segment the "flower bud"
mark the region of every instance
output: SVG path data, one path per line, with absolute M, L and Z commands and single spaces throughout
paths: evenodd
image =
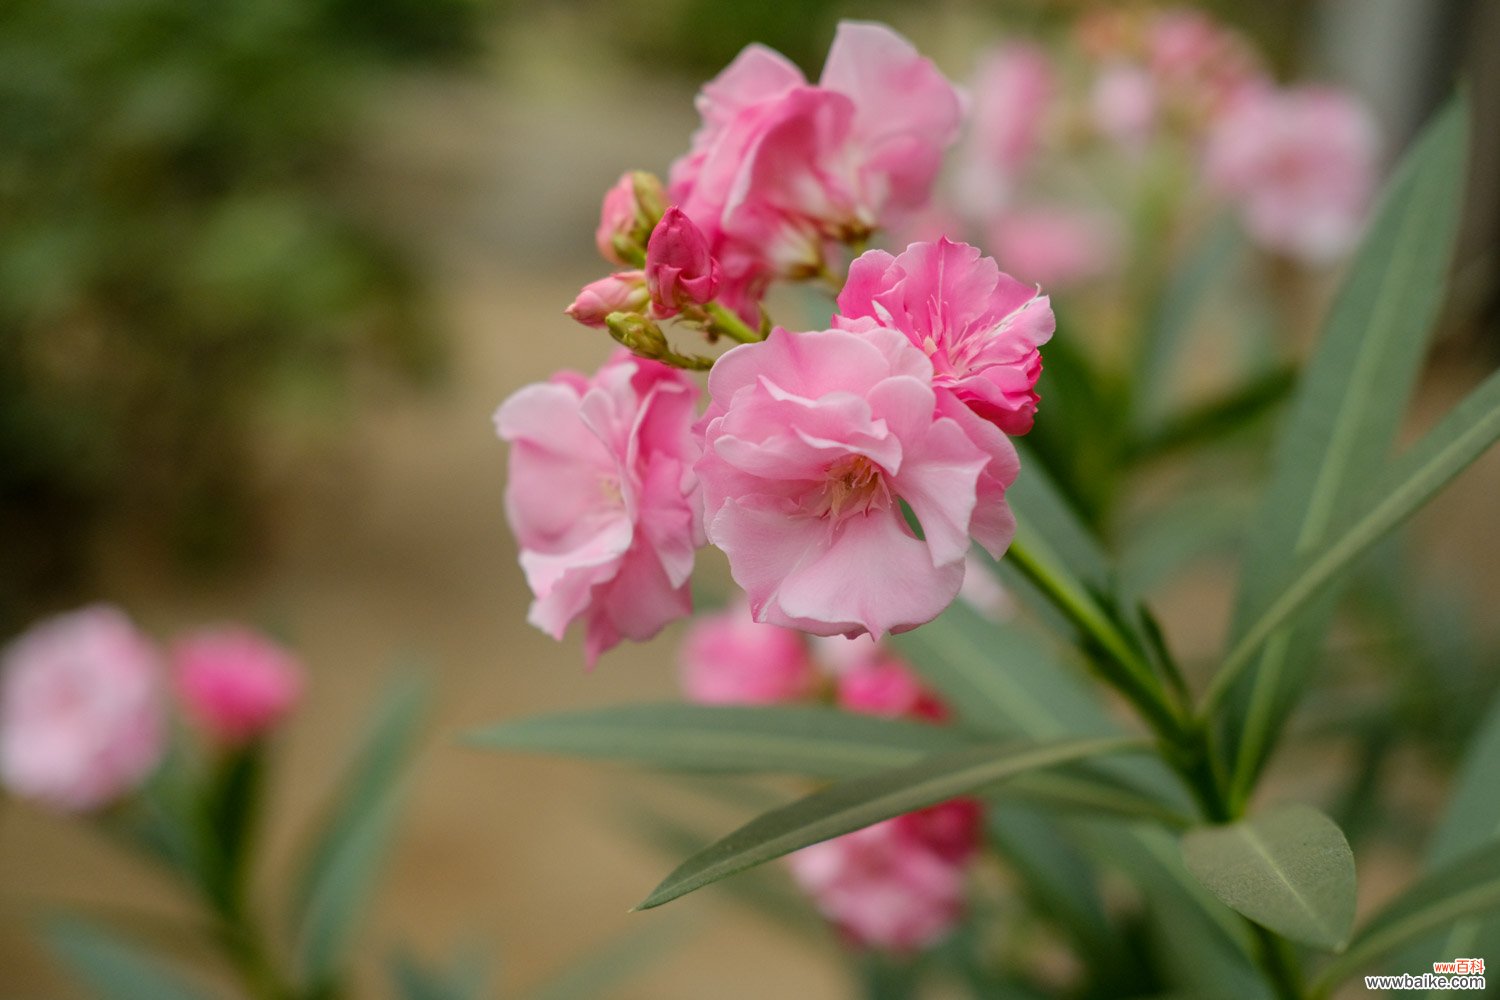
M 660 328 L 654 321 L 640 314 L 617 312 L 606 316 L 606 325 L 612 337 L 620 344 L 639 356 L 659 360 L 669 352 L 668 344 Z
M 596 232 L 596 245 L 605 259 L 618 264 L 640 264 L 644 257 L 646 242 L 663 211 L 664 197 L 660 180 L 650 173 L 635 171 L 624 173 L 606 194 L 602 202 L 600 219 Z
M 287 651 L 254 631 L 239 627 L 223 627 L 197 631 L 176 642 L 172 650 L 176 688 L 185 711 L 207 734 L 224 745 L 235 746 L 246 744 L 275 727 L 295 706 L 300 699 L 303 685 L 301 667 Z
M 651 234 L 647 245 L 645 275 L 654 312 L 661 317 L 675 316 L 684 306 L 705 304 L 716 296 L 720 280 L 720 266 L 710 253 L 707 240 L 695 224 L 676 206 L 667 209 Z
M 616 312 L 632 313 L 643 311 L 649 300 L 644 272 L 636 270 L 618 272 L 586 285 L 565 312 L 576 321 L 590 327 L 604 328 L 607 315 Z

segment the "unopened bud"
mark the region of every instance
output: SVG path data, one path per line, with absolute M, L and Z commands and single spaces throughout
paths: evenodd
M 606 325 L 612 337 L 623 346 L 640 356 L 660 360 L 670 352 L 666 339 L 659 326 L 652 320 L 637 313 L 615 312 L 607 316 Z
M 684 307 L 707 304 L 716 296 L 720 280 L 720 266 L 711 254 L 705 236 L 681 210 L 675 206 L 667 209 L 648 241 L 645 274 L 654 313 L 662 318 L 675 315 Z
M 619 272 L 586 285 L 565 312 L 575 320 L 587 326 L 603 328 L 609 314 L 617 312 L 629 313 L 643 311 L 649 300 L 644 272 L 636 270 Z
M 644 262 L 645 247 L 651 232 L 665 209 L 663 188 L 659 179 L 647 172 L 635 171 L 623 174 L 605 195 L 601 207 L 600 221 L 596 230 L 596 246 L 605 259 L 615 263 L 640 265 Z

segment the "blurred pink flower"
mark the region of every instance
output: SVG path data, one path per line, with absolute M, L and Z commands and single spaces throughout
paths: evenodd
M 941 941 L 960 922 L 965 906 L 965 867 L 977 852 L 981 813 L 973 800 L 959 800 L 891 819 L 803 849 L 787 857 L 794 879 L 814 900 L 820 911 L 856 946 L 910 954 Z
M 921 209 L 928 201 L 944 149 L 955 140 L 961 116 L 961 99 L 951 84 L 901 36 L 879 24 L 843 21 L 839 27 L 818 85 L 809 85 L 795 65 L 765 46 L 751 45 L 701 91 L 697 104 L 703 120 L 688 153 L 672 165 L 669 195 L 708 236 L 712 253 L 723 264 L 728 297 L 743 299 L 742 311 L 772 276 L 805 277 L 825 268 L 828 242 L 858 241 L 903 213 Z
M 607 316 L 614 312 L 638 312 L 643 310 L 649 301 L 645 273 L 640 270 L 629 270 L 615 273 L 584 286 L 574 301 L 565 311 L 570 317 L 586 326 L 604 328 Z
M 1123 63 L 1105 66 L 1095 79 L 1089 93 L 1089 112 L 1095 128 L 1102 134 L 1130 150 L 1138 150 L 1146 144 L 1157 124 L 1159 97 L 1156 83 L 1145 70 L 1136 65 Z
M 812 694 L 818 678 L 803 635 L 790 629 L 756 623 L 745 603 L 738 603 L 721 613 L 696 617 L 678 652 L 683 689 L 690 700 L 706 704 L 772 704 L 799 700 Z
M 1049 206 L 1014 209 L 998 216 L 990 223 L 989 238 L 996 259 L 1008 271 L 1027 281 L 1055 289 L 1070 287 L 1108 275 L 1120 264 L 1121 238 L 1114 221 L 1104 214 L 1083 209 Z
M 160 657 L 155 647 L 117 608 L 100 605 L 51 618 L 32 627 L 0 654 L 0 780 L 18 797 L 34 799 L 66 811 L 83 812 L 102 807 L 136 789 L 156 767 L 165 751 L 167 729 L 160 680 Z
M 958 598 L 981 615 L 996 621 L 1004 621 L 1013 617 L 1015 610 L 1014 600 L 983 558 L 971 552 L 968 558 L 964 582 Z
M 854 640 L 851 645 L 858 643 L 860 655 L 848 658 L 836 676 L 836 696 L 839 707 L 851 712 L 895 718 L 912 718 L 935 722 L 947 721 L 948 715 L 947 705 L 924 685 L 910 666 L 893 651 L 881 645 Z M 840 641 L 830 638 L 829 644 Z
M 256 631 L 237 626 L 222 626 L 194 631 L 174 642 L 171 651 L 176 691 L 186 714 L 211 736 L 226 745 L 239 745 L 255 739 L 277 726 L 298 705 L 303 689 L 302 667 L 289 652 Z
M 494 419 L 500 437 L 512 444 L 505 508 L 521 548 L 520 562 L 535 596 L 528 621 L 559 639 L 570 623 L 581 617 L 585 623 L 585 649 L 589 665 L 623 638 L 645 640 L 668 622 L 689 613 L 691 605 L 687 583 L 702 534 L 692 466 L 700 448 L 691 428 L 697 388 L 683 372 L 620 352 L 591 378 L 567 371 L 516 392 L 498 410 Z
M 822 635 L 899 632 L 933 619 L 954 597 L 961 584 L 965 554 L 980 498 L 980 481 L 993 456 L 972 441 L 958 421 L 937 412 L 930 361 L 901 334 L 880 328 L 857 334 L 836 330 L 794 334 L 777 328 L 765 342 L 740 346 L 722 356 L 711 372 L 704 455 L 699 463 L 708 538 L 728 555 L 733 578 L 747 591 L 756 620 Z M 906 501 L 922 526 L 926 539 L 918 539 L 907 525 L 899 501 Z
M 1033 388 L 1042 368 L 1039 346 L 1051 338 L 1056 324 L 1047 296 L 1001 272 L 992 257 L 981 257 L 978 248 L 942 238 L 936 243 L 914 243 L 898 256 L 874 249 L 852 263 L 846 284 L 837 301 L 836 327 L 851 330 L 886 328 L 898 330 L 933 362 L 935 387 L 952 393 L 972 410 L 1008 434 L 1023 434 L 1031 428 L 1038 399 Z
M 1009 204 L 1018 181 L 1037 152 L 1056 88 L 1052 64 L 1046 50 L 1033 43 L 1011 43 L 994 48 L 982 57 L 971 88 L 970 130 L 958 178 L 958 194 L 966 212 L 981 219 Z
M 1201 122 L 1265 79 L 1265 70 L 1251 45 L 1240 33 L 1201 10 L 1181 6 L 1153 12 L 1146 23 L 1145 40 L 1147 66 L 1159 83 L 1166 98 L 1176 103 L 1183 112 Z
M 637 226 L 636 199 L 633 173 L 626 171 L 606 193 L 602 201 L 600 218 L 595 235 L 596 245 L 602 256 L 608 261 L 618 264 L 626 263 L 614 246 L 617 239 L 630 241 Z
M 720 283 L 720 266 L 711 256 L 705 236 L 680 209 L 674 206 L 668 208 L 652 232 L 647 245 L 645 275 L 654 313 L 663 318 L 675 316 L 684 305 L 702 305 L 714 299 Z
M 1214 190 L 1237 201 L 1250 236 L 1265 247 L 1311 263 L 1326 263 L 1350 251 L 1360 234 L 1375 186 L 1378 145 L 1377 129 L 1369 110 L 1351 94 L 1328 88 L 1310 86 L 1286 89 L 1259 88 L 1240 97 L 1215 125 L 1206 153 L 1206 173 Z

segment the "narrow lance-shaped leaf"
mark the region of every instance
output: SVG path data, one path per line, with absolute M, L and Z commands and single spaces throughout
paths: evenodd
M 765 814 L 683 862 L 637 908 L 653 908 L 701 887 L 793 851 L 908 812 L 979 791 L 1021 773 L 1103 754 L 1142 748 L 1136 741 L 1111 739 L 1064 741 L 1039 745 L 978 746 L 930 757 L 910 766 L 843 781 L 782 808 Z
M 1465 158 L 1467 108 L 1457 100 L 1424 133 L 1389 185 L 1328 319 L 1317 350 L 1302 381 L 1291 417 L 1281 432 L 1271 481 L 1249 539 L 1230 643 L 1238 647 L 1277 596 L 1291 568 L 1322 543 L 1342 520 L 1343 512 L 1384 461 L 1415 382 L 1428 331 L 1442 302 L 1445 272 L 1457 224 Z M 1334 608 L 1330 599 L 1304 609 L 1289 634 L 1275 636 L 1235 688 L 1227 704 L 1225 746 L 1237 796 L 1243 798 L 1268 755 L 1276 734 L 1304 685 L 1305 675 Z
M 1251 667 L 1261 646 L 1363 554 L 1432 499 L 1437 493 L 1500 438 L 1500 373 L 1494 374 L 1395 463 L 1388 474 L 1376 483 L 1365 505 L 1353 515 L 1346 528 L 1329 539 L 1327 544 L 1306 556 L 1281 591 L 1270 602 L 1262 614 L 1253 621 L 1227 655 L 1206 696 L 1205 705 L 1211 709 L 1230 692 L 1235 681 Z
M 49 921 L 45 929 L 45 936 L 51 948 L 77 977 L 92 988 L 96 995 L 111 1000 L 204 1000 L 211 995 L 190 984 L 152 955 L 94 924 L 75 918 L 59 918 Z
M 1318 995 L 1324 995 L 1345 978 L 1371 968 L 1382 958 L 1409 943 L 1450 925 L 1460 918 L 1500 911 L 1500 837 L 1472 851 L 1457 857 L 1441 868 L 1427 875 L 1396 899 L 1358 931 L 1346 951 L 1321 972 L 1314 987 Z M 1445 959 L 1464 956 L 1441 955 L 1433 958 Z
M 974 741 L 958 729 L 872 717 L 814 707 L 711 706 L 667 703 L 548 715 L 501 724 L 470 733 L 466 741 L 484 748 L 541 752 L 626 761 L 667 769 L 737 773 L 774 772 L 833 778 L 850 776 L 910 763 L 926 754 L 961 747 Z
M 1330 818 L 1306 805 L 1289 805 L 1228 825 L 1198 828 L 1183 835 L 1182 846 L 1184 863 L 1193 876 L 1230 908 L 1287 938 L 1328 950 L 1337 950 L 1347 939 L 1355 915 L 1356 891 L 1354 858 L 1344 835 Z

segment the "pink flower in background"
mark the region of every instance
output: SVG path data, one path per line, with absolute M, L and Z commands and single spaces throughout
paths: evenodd
M 965 907 L 965 868 L 978 849 L 980 810 L 972 800 L 959 800 L 895 818 L 798 851 L 787 858 L 792 874 L 802 889 L 811 895 L 820 911 L 855 945 L 907 954 L 927 948 L 943 939 L 960 921 Z
M 718 614 L 697 616 L 678 651 L 683 689 L 690 700 L 706 704 L 772 704 L 799 700 L 812 694 L 817 682 L 816 671 L 803 636 L 792 630 L 754 622 L 747 605 L 740 603 Z
M 900 632 L 933 619 L 953 598 L 961 585 L 971 526 L 979 522 L 980 481 L 993 459 L 953 418 L 937 413 L 931 362 L 900 333 L 875 328 L 859 334 L 836 330 L 795 334 L 777 328 L 765 342 L 740 346 L 722 356 L 709 375 L 711 402 L 703 421 L 706 439 L 699 466 L 708 538 L 728 555 L 732 576 L 746 590 L 756 620 L 822 635 Z M 919 540 L 906 524 L 900 501 L 910 505 L 926 537 Z
M 1036 154 L 1056 89 L 1051 61 L 1045 49 L 1032 43 L 1011 43 L 993 49 L 981 59 L 971 90 L 970 131 L 958 180 L 960 197 L 967 212 L 983 218 L 1009 204 L 1017 183 Z
M 1260 86 L 1266 74 L 1253 48 L 1241 34 L 1201 10 L 1184 7 L 1159 10 L 1148 19 L 1145 35 L 1146 64 L 1166 95 L 1184 112 L 1200 121 L 1215 114 L 1250 88 Z
M 100 808 L 131 792 L 149 776 L 165 752 L 167 730 L 160 681 L 160 654 L 118 609 L 100 605 L 55 617 L 37 624 L 10 645 L 0 657 L 0 780 L 18 797 L 34 799 L 63 810 L 81 812 Z
M 1038 399 L 1033 388 L 1042 368 L 1038 347 L 1052 337 L 1056 323 L 1047 296 L 1001 272 L 993 259 L 981 256 L 976 247 L 943 239 L 935 243 L 915 243 L 896 258 L 882 250 L 869 251 L 852 263 L 846 285 L 839 296 L 835 326 L 851 330 L 886 328 L 898 330 L 929 357 L 935 371 L 934 386 L 955 395 L 970 409 L 1008 434 L 1022 434 L 1030 429 Z
M 1085 209 L 1051 206 L 1013 209 L 996 217 L 989 228 L 989 238 L 997 263 L 1021 279 L 1054 289 L 1070 287 L 1108 275 L 1120 265 L 1122 237 L 1117 225 L 1109 216 Z
M 962 104 L 954 87 L 902 37 L 882 25 L 844 21 L 839 27 L 818 85 L 812 86 L 786 58 L 763 46 L 751 45 L 701 91 L 697 104 L 703 120 L 688 153 L 672 165 L 669 196 L 707 234 L 713 255 L 723 264 L 729 297 L 754 298 L 771 276 L 805 277 L 825 266 L 826 243 L 861 239 L 904 213 L 920 209 L 928 201 L 944 149 L 956 139 Z
M 1378 149 L 1377 130 L 1369 110 L 1350 94 L 1320 86 L 1278 90 L 1266 88 L 1244 94 L 1216 124 L 1207 147 L 1205 171 L 1214 190 L 1237 201 L 1248 232 L 1263 246 L 1311 263 L 1326 263 L 1349 251 L 1360 234 L 1375 186 Z
M 586 285 L 565 312 L 576 321 L 590 327 L 603 328 L 608 315 L 614 312 L 638 312 L 644 309 L 650 299 L 647 288 L 645 271 L 631 270 L 615 273 Z
M 171 650 L 176 691 L 186 714 L 216 739 L 231 746 L 246 743 L 273 729 L 297 706 L 303 690 L 302 667 L 289 652 L 259 633 L 236 625 L 198 630 L 175 641 Z
M 1159 96 L 1156 83 L 1144 69 L 1132 64 L 1122 63 L 1105 66 L 1095 79 L 1089 91 L 1089 111 L 1094 126 L 1099 132 L 1130 150 L 1138 150 L 1143 147 L 1156 128 L 1159 108 Z
M 620 352 L 591 379 L 568 371 L 517 391 L 498 409 L 495 419 L 499 436 L 512 444 L 505 508 L 521 548 L 520 562 L 535 596 L 528 621 L 557 639 L 576 618 L 585 622 L 585 649 L 589 663 L 624 638 L 643 640 L 655 634 L 664 624 L 691 612 L 687 582 L 702 532 L 692 467 L 699 447 L 691 429 L 697 389 L 683 372 Z
M 863 655 L 847 662 L 836 678 L 836 696 L 839 707 L 851 712 L 895 718 L 914 718 L 934 722 L 947 721 L 949 711 L 942 701 L 922 683 L 910 666 L 891 650 L 874 643 L 861 643 Z M 830 644 L 839 640 L 829 639 Z
M 680 209 L 675 206 L 668 208 L 654 229 L 647 245 L 645 275 L 654 313 L 662 318 L 674 316 L 686 305 L 702 305 L 714 299 L 720 283 L 720 266 L 711 256 L 705 236 Z

